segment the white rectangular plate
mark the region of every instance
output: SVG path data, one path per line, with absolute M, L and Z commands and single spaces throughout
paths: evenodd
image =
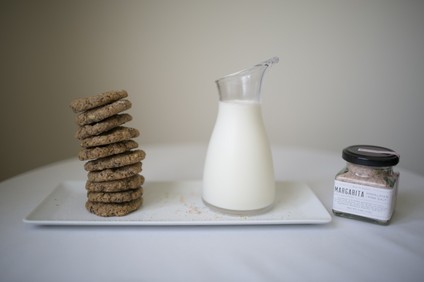
M 323 224 L 331 221 L 331 216 L 310 188 L 306 184 L 291 182 L 281 182 L 277 183 L 276 201 L 272 209 L 265 213 L 257 215 L 241 216 L 223 214 L 212 210 L 204 204 L 201 198 L 201 192 L 202 182 L 198 181 L 174 182 L 149 182 L 144 184 L 144 202 L 140 209 L 128 215 L 121 217 L 102 217 L 89 213 L 85 207 L 86 197 L 85 182 L 79 181 L 68 181 L 59 184 L 54 191 L 45 198 L 23 221 L 27 223 L 46 225 L 267 225 L 290 224 Z

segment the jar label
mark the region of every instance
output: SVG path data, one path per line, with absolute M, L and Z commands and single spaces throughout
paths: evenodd
M 337 211 L 384 221 L 390 220 L 394 210 L 394 204 L 396 195 L 396 184 L 394 188 L 395 189 L 379 188 L 353 183 L 335 180 L 333 195 L 333 209 Z

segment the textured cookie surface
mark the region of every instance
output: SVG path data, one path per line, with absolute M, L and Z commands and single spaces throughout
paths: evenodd
M 129 114 L 118 114 L 113 116 L 112 116 L 100 122 L 83 126 L 78 127 L 77 132 L 76 130 L 75 137 L 78 139 L 84 139 L 91 136 L 97 135 L 110 130 L 114 128 L 132 120 L 132 116 Z
M 88 200 L 93 202 L 112 203 L 119 203 L 131 201 L 137 199 L 141 197 L 143 193 L 143 188 L 139 187 L 139 188 L 125 191 L 115 192 L 88 192 L 87 195 Z
M 106 157 L 109 156 L 116 154 L 122 153 L 138 147 L 138 143 L 136 141 L 130 140 L 125 140 L 127 141 L 123 141 L 106 145 L 95 147 L 86 148 L 82 148 L 78 154 L 78 158 L 83 161 L 83 160 L 87 160 Z
M 87 176 L 89 181 L 97 182 L 114 180 L 126 178 L 133 176 L 141 172 L 142 168 L 142 164 L 143 163 L 139 162 L 134 164 L 126 166 L 115 168 L 107 169 L 99 171 L 95 171 L 89 172 Z
M 96 159 L 96 160 L 89 161 L 84 165 L 85 171 L 97 171 L 112 168 L 120 167 L 142 161 L 145 157 L 145 152 L 142 150 L 135 150 L 113 155 L 108 157 Z
M 139 198 L 132 201 L 120 203 L 106 203 L 94 202 L 87 200 L 86 205 L 85 203 L 86 208 L 89 212 L 93 213 L 99 216 L 107 217 L 114 216 L 124 216 L 139 209 L 143 202 L 143 198 Z
M 98 122 L 119 113 L 131 108 L 131 101 L 124 99 L 123 100 L 119 100 L 112 103 L 83 112 L 77 115 L 75 120 L 77 124 L 81 126 L 93 123 Z
M 87 191 L 100 192 L 116 192 L 128 190 L 135 189 L 144 184 L 144 177 L 139 174 L 127 178 L 109 181 L 95 182 L 91 181 L 87 181 L 85 186 Z
M 87 138 L 81 141 L 80 145 L 85 148 L 104 145 L 110 144 L 131 139 L 139 136 L 139 131 L 133 128 L 121 126 L 119 126 L 111 130 L 103 133 L 99 135 Z
M 110 91 L 102 93 L 97 95 L 73 100 L 70 105 L 71 108 L 75 113 L 84 111 L 104 105 L 111 103 L 120 99 L 125 98 L 129 95 L 128 94 L 125 90 L 120 90 L 116 91 Z

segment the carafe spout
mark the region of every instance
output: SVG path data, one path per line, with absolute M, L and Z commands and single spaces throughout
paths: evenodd
M 277 64 L 279 61 L 279 57 L 274 56 L 274 57 L 271 58 L 263 62 L 256 65 L 257 66 L 266 66 L 266 67 L 270 66 L 274 64 Z
M 227 101 L 236 100 L 245 101 L 260 102 L 261 98 L 261 90 L 262 80 L 266 70 L 272 65 L 279 62 L 279 57 L 273 57 L 269 59 L 244 70 L 239 71 L 235 73 L 227 75 L 215 81 L 218 87 L 219 97 L 220 101 Z

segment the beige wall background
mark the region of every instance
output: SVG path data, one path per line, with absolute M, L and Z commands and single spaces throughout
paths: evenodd
M 127 89 L 133 104 L 131 125 L 140 129 L 143 134 L 137 140 L 142 144 L 177 143 L 207 143 L 216 118 L 218 97 L 214 79 L 247 67 L 275 55 L 280 56 L 280 62 L 266 74 L 263 90 L 263 114 L 272 146 L 300 147 L 338 152 L 348 145 L 362 143 L 386 146 L 398 151 L 401 156 L 400 166 L 424 174 L 424 110 L 424 1 L 333 0 L 307 1 L 160 1 L 45 1 L 2 1 L 0 5 L 1 142 L 0 151 L 3 160 L 0 172 L 0 181 L 41 165 L 76 156 L 78 144 L 73 136 L 75 131 L 74 115 L 67 105 L 72 99 L 114 89 Z

